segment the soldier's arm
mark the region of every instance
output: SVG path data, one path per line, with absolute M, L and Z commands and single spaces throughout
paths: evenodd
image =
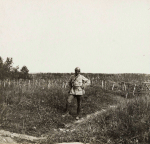
M 83 76 L 82 79 L 84 83 L 83 86 L 86 85 L 90 85 L 91 81 L 90 83 L 90 80 Z

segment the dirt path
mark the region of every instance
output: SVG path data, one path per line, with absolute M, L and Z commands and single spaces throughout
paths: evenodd
M 118 107 L 116 105 L 112 105 L 110 106 L 106 109 L 102 109 L 101 111 L 98 111 L 94 113 L 90 114 L 85 117 L 80 119 L 81 120 L 75 121 L 72 123 L 67 124 L 66 123 L 65 128 L 59 128 L 59 130 L 64 132 L 71 131 L 71 132 L 74 131 L 76 131 L 74 130 L 82 124 L 85 123 L 90 120 L 95 118 L 97 116 L 101 114 L 106 112 L 107 110 L 111 109 L 115 109 Z
M 12 133 L 8 131 L 2 130 L 0 130 L 0 144 L 3 143 L 12 143 L 16 144 L 18 143 L 14 140 L 17 138 L 18 139 L 36 143 L 42 141 L 42 140 L 46 140 L 47 139 L 46 135 L 45 137 L 35 137 L 23 134 Z M 109 106 L 107 109 L 103 109 L 100 111 L 98 111 L 94 113 L 90 114 L 83 118 L 77 121 L 75 121 L 72 123 L 67 124 L 66 123 L 65 128 L 61 129 L 63 128 L 55 129 L 56 133 L 60 131 L 64 132 L 69 131 L 71 132 L 76 130 L 76 128 L 80 126 L 80 124 L 86 123 L 87 121 L 92 119 L 96 117 L 96 116 L 101 114 L 105 112 L 110 109 L 114 109 L 118 107 L 114 105 Z M 83 144 L 79 142 L 72 142 L 70 143 L 60 143 L 63 144 Z M 59 142 L 58 144 L 60 144 Z
M 23 134 L 12 133 L 8 131 L 2 130 L 0 130 L 0 143 L 18 143 L 14 140 L 15 138 L 28 141 L 33 142 L 37 142 L 43 140 L 47 139 L 45 138 L 47 137 L 35 137 Z
M 0 135 L 0 144 L 7 143 L 11 143 L 16 144 L 16 143 L 12 138 L 3 136 Z

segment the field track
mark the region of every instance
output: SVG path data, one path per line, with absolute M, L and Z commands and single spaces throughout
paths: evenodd
M 0 130 L 0 144 L 3 143 L 12 143 L 17 144 L 16 140 L 14 139 L 19 139 L 19 141 L 24 141 L 22 142 L 26 141 L 30 142 L 34 143 L 33 142 L 37 143 L 38 142 L 42 142 L 42 140 L 46 140 L 48 138 L 46 137 L 36 137 L 28 135 L 22 134 L 12 133 L 8 131 L 2 130 Z M 90 114 L 85 117 L 80 119 L 81 120 L 75 121 L 72 123 L 66 124 L 64 129 L 61 128 L 53 130 L 56 132 L 54 133 L 59 133 L 60 131 L 65 133 L 66 132 L 70 131 L 70 132 L 74 131 L 82 122 L 82 124 L 87 122 L 87 121 L 91 120 L 96 117 L 96 116 L 101 114 L 105 112 L 110 109 L 114 109 L 118 106 L 113 105 L 111 107 L 110 105 L 107 109 L 103 109 L 100 111 L 98 111 L 94 113 Z M 71 142 L 70 144 L 81 144 L 83 143 L 77 142 Z M 56 143 L 59 144 L 68 144 L 70 143 Z

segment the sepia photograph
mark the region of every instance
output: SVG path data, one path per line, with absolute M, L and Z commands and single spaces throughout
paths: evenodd
M 19 144 L 37 143 L 42 144 L 150 144 L 150 0 L 0 0 L 0 144 L 4 144 L 8 143 Z

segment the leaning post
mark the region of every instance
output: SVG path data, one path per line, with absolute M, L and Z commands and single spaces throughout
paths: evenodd
M 115 83 L 113 83 L 112 90 L 114 90 Z
M 133 92 L 133 96 L 135 96 L 136 84 L 134 86 Z
M 102 90 L 104 86 L 103 80 L 102 81 Z

